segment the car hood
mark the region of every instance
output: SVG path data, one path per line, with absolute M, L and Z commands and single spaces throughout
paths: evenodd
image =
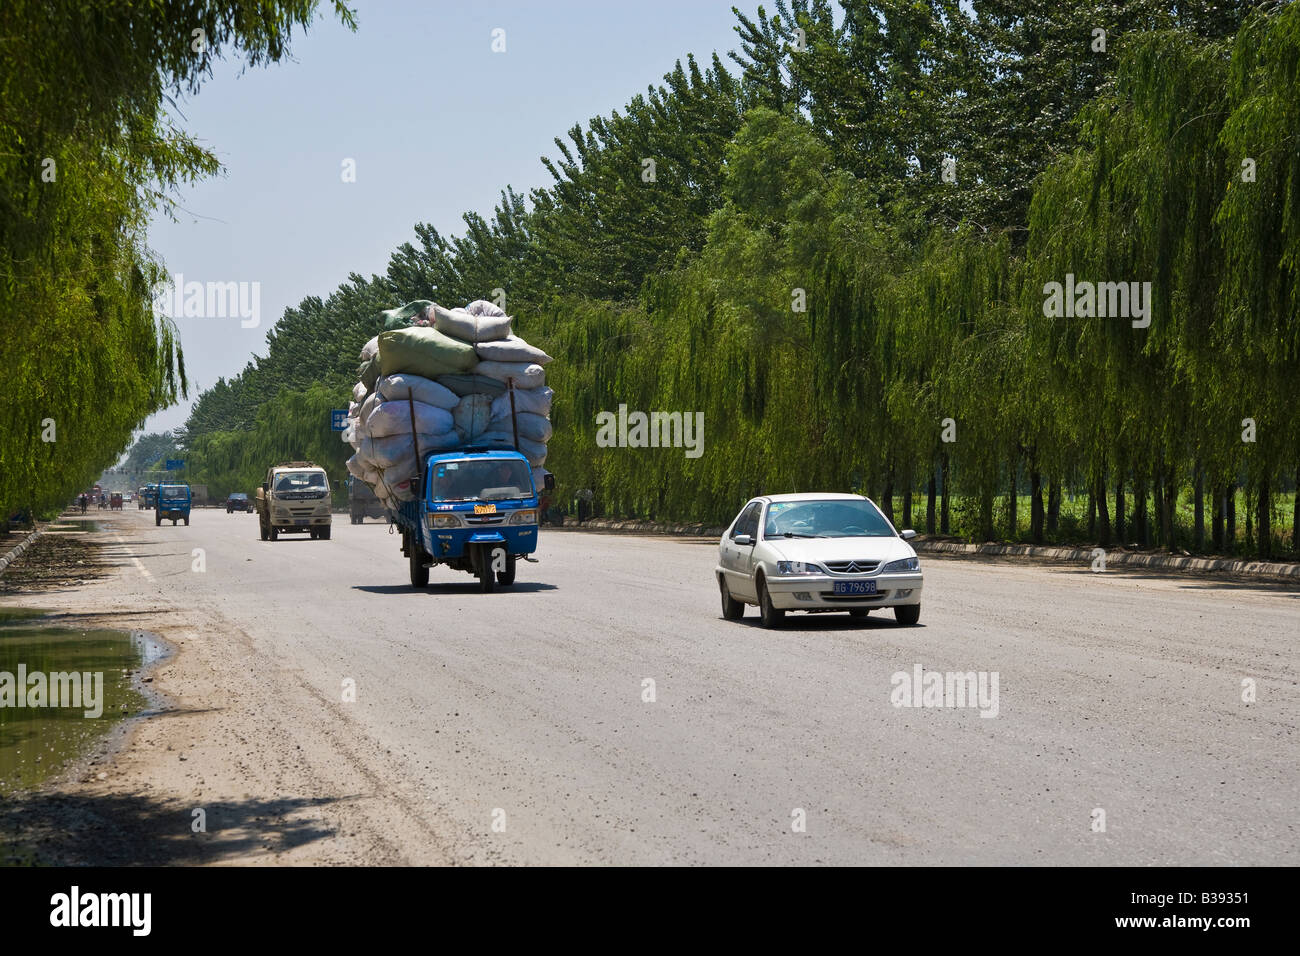
M 764 543 L 773 560 L 786 560 L 816 563 L 828 561 L 867 560 L 881 563 L 916 556 L 914 549 L 903 538 L 892 537 L 868 537 L 801 539 L 795 538 L 765 539 Z

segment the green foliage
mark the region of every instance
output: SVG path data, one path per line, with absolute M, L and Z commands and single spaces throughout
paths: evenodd
M 215 156 L 169 122 L 164 108 L 170 94 L 195 91 L 218 56 L 239 57 L 253 66 L 285 57 L 291 31 L 312 21 L 316 0 L 95 0 L 9 0 L 0 6 L 0 247 L 0 332 L 6 363 L 5 415 L 0 420 L 0 515 L 25 505 L 40 513 L 74 496 L 117 459 L 142 420 L 186 392 L 183 356 L 173 325 L 154 316 L 151 292 L 161 273 L 145 246 L 145 230 L 150 214 L 173 209 L 176 187 L 219 169 Z M 334 10 L 346 24 L 353 24 L 351 12 L 336 0 Z

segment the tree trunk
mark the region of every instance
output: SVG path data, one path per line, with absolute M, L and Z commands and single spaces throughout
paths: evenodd
M 1235 553 L 1237 536 L 1236 531 L 1236 479 L 1228 483 L 1225 493 L 1226 527 L 1225 531 L 1226 537 L 1225 546 L 1227 553 Z
M 1198 460 L 1195 466 L 1194 491 L 1194 548 L 1199 552 L 1203 552 L 1205 541 L 1204 508 L 1204 478 L 1200 463 Z
M 1036 544 L 1042 544 L 1044 539 L 1044 513 L 1042 495 L 1042 477 L 1040 472 L 1034 468 L 1030 473 L 1031 496 L 1031 539 Z
M 950 492 L 949 469 L 949 457 L 946 451 L 942 454 L 941 465 L 941 481 L 942 487 L 940 527 L 940 533 L 947 536 L 950 532 Z
M 903 500 L 903 528 L 908 529 L 913 529 L 913 494 L 910 479 L 908 485 L 904 491 Z
M 1115 532 L 1117 541 L 1121 546 L 1124 542 L 1126 530 L 1125 525 L 1125 506 L 1124 483 L 1121 470 L 1121 474 L 1116 486 L 1115 501 Z
M 1087 537 L 1089 541 L 1096 541 L 1096 520 L 1097 516 L 1096 499 L 1094 489 L 1090 487 L 1088 493 L 1088 501 L 1087 512 L 1088 516 L 1087 525 Z
M 980 490 L 979 505 L 980 536 L 983 541 L 993 541 L 995 532 L 993 521 L 993 507 L 995 494 L 991 483 L 986 482 Z
M 888 469 L 885 483 L 882 494 L 881 509 L 892 525 L 895 518 L 893 509 L 894 474 L 892 464 Z
M 934 535 L 936 531 L 936 479 L 932 465 L 929 476 L 927 492 L 926 535 Z
M 1300 467 L 1297 467 L 1296 476 L 1296 485 L 1293 506 L 1292 551 L 1300 556 Z
M 1221 553 L 1224 549 L 1224 505 L 1226 493 L 1222 486 L 1216 486 L 1213 490 L 1212 517 L 1212 548 L 1215 553 Z
M 1109 510 L 1106 491 L 1106 479 L 1104 466 L 1096 482 L 1097 489 L 1095 494 L 1099 515 L 1099 531 L 1097 541 L 1103 546 L 1109 546 L 1111 542 L 1111 530 Z
M 1159 467 L 1154 475 L 1153 486 L 1153 514 L 1155 529 L 1154 542 L 1157 547 L 1163 546 L 1167 547 L 1168 543 L 1163 536 L 1164 494 L 1164 489 L 1161 471 Z
M 1013 457 L 1010 469 L 1010 483 L 1008 503 L 1008 540 L 1013 543 L 1018 540 L 1018 497 L 1017 493 L 1018 463 Z
M 1059 518 L 1061 503 L 1061 485 L 1059 477 L 1052 477 L 1049 482 L 1046 528 L 1048 534 L 1055 534 L 1059 527 Z
M 1172 551 L 1178 548 L 1178 533 L 1174 523 L 1174 513 L 1178 508 L 1178 477 L 1172 465 L 1165 474 L 1165 512 L 1161 516 L 1161 534 L 1165 539 L 1165 548 Z
M 1145 475 L 1135 474 L 1134 479 L 1134 512 L 1135 538 L 1140 547 L 1150 547 L 1149 524 L 1147 517 L 1147 493 Z
M 1262 478 L 1259 485 L 1257 508 L 1258 555 L 1262 558 L 1271 557 L 1271 496 L 1268 479 Z

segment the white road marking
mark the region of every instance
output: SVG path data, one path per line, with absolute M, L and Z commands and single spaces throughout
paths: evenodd
M 127 554 L 143 576 L 147 578 L 153 577 L 151 573 L 136 556 L 132 554 L 121 537 L 115 534 L 116 539 L 122 547 L 126 550 Z

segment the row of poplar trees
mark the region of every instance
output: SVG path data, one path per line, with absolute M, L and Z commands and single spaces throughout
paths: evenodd
M 419 224 L 381 276 L 354 275 L 327 299 L 307 298 L 271 331 L 266 355 L 200 397 L 186 428 L 191 458 L 234 484 L 254 484 L 270 453 L 297 455 L 325 423 L 292 419 L 346 402 L 360 345 L 378 329 L 377 309 L 420 297 L 451 305 L 503 293 L 519 332 L 556 356 L 547 376 L 556 393 L 550 467 L 567 490 L 591 489 L 607 514 L 725 523 L 751 494 L 819 489 L 868 491 L 899 524 L 974 536 L 1269 552 L 1296 548 L 1300 461 L 1300 17 L 1292 3 L 844 1 L 798 0 L 737 18 L 738 50 L 702 65 L 692 57 L 618 111 L 573 127 L 543 164 L 554 182 L 523 195 L 507 187 L 491 216 L 468 213 L 460 236 Z M 625 404 L 631 410 L 705 413 L 704 451 L 599 447 L 595 416 Z M 1046 316 L 1045 287 L 1073 275 L 1078 282 L 1150 283 L 1149 325 L 1114 316 Z M 340 470 L 346 447 L 321 447 Z

